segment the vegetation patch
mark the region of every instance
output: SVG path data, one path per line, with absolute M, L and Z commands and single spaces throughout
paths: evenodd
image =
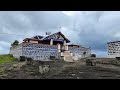
M 7 74 L 6 73 L 5 69 L 1 68 L 0 69 L 0 76 L 3 75 Z
M 16 60 L 13 56 L 14 55 L 6 54 L 4 55 L 0 55 L 0 64 L 8 63 L 12 62 Z

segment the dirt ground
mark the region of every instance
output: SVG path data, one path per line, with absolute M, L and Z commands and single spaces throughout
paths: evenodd
M 44 74 L 40 74 L 39 71 L 38 64 L 31 65 L 27 64 L 26 64 L 21 67 L 16 69 L 17 68 L 12 68 L 11 70 L 11 68 L 14 64 L 21 63 L 18 61 L 16 61 L 11 63 L 5 64 L 1 64 L 0 67 L 1 71 L 0 72 L 0 79 L 120 79 L 120 66 L 118 65 L 102 64 L 98 64 L 95 66 L 86 66 L 85 62 L 83 62 L 79 61 L 74 63 L 60 62 L 55 62 L 49 63 L 50 67 L 50 71 L 49 72 Z

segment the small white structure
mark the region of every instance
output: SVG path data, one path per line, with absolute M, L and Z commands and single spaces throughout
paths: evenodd
M 120 57 L 120 41 L 115 41 L 113 42 L 108 42 L 107 45 L 108 58 L 113 58 Z

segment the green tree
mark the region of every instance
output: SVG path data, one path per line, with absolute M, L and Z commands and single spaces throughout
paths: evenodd
M 91 57 L 96 57 L 96 54 L 91 54 Z
M 16 40 L 10 45 L 12 46 L 16 46 L 20 43 L 18 42 L 20 41 Z

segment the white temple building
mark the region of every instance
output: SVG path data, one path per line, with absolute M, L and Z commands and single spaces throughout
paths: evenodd
M 83 47 L 80 45 L 70 45 L 70 40 L 67 39 L 61 32 L 57 32 L 57 33 L 52 34 L 45 37 L 38 35 L 31 38 L 25 38 L 22 43 L 14 47 L 11 47 L 10 50 L 10 54 L 13 54 L 14 57 L 19 59 L 21 57 L 19 56 L 24 56 L 30 58 L 32 58 L 34 60 L 43 60 L 41 61 L 49 60 L 51 56 L 56 58 L 57 59 L 61 58 L 62 56 L 65 61 L 69 61 L 71 62 L 76 60 L 80 60 L 78 59 L 88 57 L 91 55 L 91 49 L 89 48 Z

